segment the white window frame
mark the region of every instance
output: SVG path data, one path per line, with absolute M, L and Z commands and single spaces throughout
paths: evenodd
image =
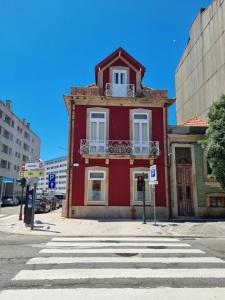
M 89 124 L 89 153 L 92 154 L 104 154 L 106 151 L 106 143 L 107 125 L 107 119 L 106 121 L 107 115 L 105 111 L 90 111 Z M 91 138 L 91 124 L 92 122 L 96 122 L 97 123 L 96 132 L 96 141 L 92 141 Z M 99 140 L 99 126 L 100 122 L 103 123 L 104 123 L 104 137 L 103 141 Z M 92 117 L 92 114 L 103 114 L 104 116 L 104 118 L 100 118 Z M 92 149 L 96 149 L 96 151 L 92 151 Z
M 138 112 L 138 111 L 132 113 L 132 123 L 133 141 L 133 153 L 139 155 L 143 156 L 144 155 L 149 155 L 149 117 L 149 113 L 147 112 Z M 135 131 L 134 127 L 135 123 L 142 124 L 147 124 L 147 141 L 143 142 L 142 139 L 142 125 L 139 125 L 139 130 L 140 140 L 139 142 L 135 142 L 134 137 Z M 145 115 L 148 117 L 145 119 L 135 119 L 134 116 L 136 115 Z M 140 152 L 135 152 L 135 147 L 138 148 L 138 147 L 140 148 Z M 147 152 L 143 150 L 145 150 L 146 148 Z
M 108 168 L 104 167 L 100 167 L 94 166 L 96 167 L 89 167 L 85 168 L 85 189 L 84 194 L 85 198 L 84 201 L 84 205 L 88 206 L 90 205 L 95 206 L 104 206 L 108 205 Z M 100 200 L 94 200 L 96 201 L 90 200 L 88 199 L 89 187 L 90 181 L 92 181 L 93 180 L 99 180 L 104 181 L 104 201 Z M 91 178 L 90 174 L 92 173 L 103 173 L 103 178 Z

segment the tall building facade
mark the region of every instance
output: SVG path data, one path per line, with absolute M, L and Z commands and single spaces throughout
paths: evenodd
M 69 114 L 69 138 L 68 177 L 67 194 L 65 211 L 67 217 L 107 217 L 140 217 L 142 213 L 142 200 L 143 194 L 138 188 L 137 184 L 139 176 L 144 176 L 145 188 L 146 213 L 148 217 L 152 214 L 151 206 L 153 202 L 154 191 L 148 183 L 150 165 L 157 164 L 158 184 L 155 194 L 157 215 L 163 218 L 169 218 L 169 202 L 167 140 L 166 134 L 167 128 L 167 109 L 174 101 L 168 98 L 166 90 L 156 90 L 142 85 L 142 79 L 145 73 L 145 67 L 123 49 L 119 48 L 108 56 L 95 67 L 95 75 L 96 83 L 85 87 L 72 87 L 70 95 L 63 97 Z
M 213 0 L 212 4 L 207 9 L 201 9 L 198 15 L 194 21 L 190 29 L 190 37 L 186 48 L 181 58 L 176 71 L 175 81 L 176 79 L 176 99 L 177 121 L 178 124 L 182 124 L 189 119 L 195 117 L 205 120 L 207 120 L 207 114 L 211 105 L 223 94 L 225 94 L 225 8 L 225 0 Z
M 39 160 L 40 156 L 40 146 L 41 142 L 39 137 L 31 130 L 30 125 L 25 119 L 21 119 L 13 113 L 12 108 L 12 103 L 10 100 L 6 100 L 6 102 L 0 101 L 0 190 L 2 186 L 2 178 L 7 177 L 13 179 L 14 183 L 8 183 L 4 185 L 3 195 L 16 195 L 20 192 L 18 190 L 19 188 L 17 183 L 16 185 L 16 180 L 19 176 L 19 171 L 23 162 L 30 161 Z
M 48 178 L 49 174 L 55 174 L 56 178 L 56 188 L 52 190 L 56 194 L 60 194 L 64 195 L 66 194 L 67 176 L 67 156 L 62 156 L 64 157 L 60 157 L 46 161 L 45 162 L 45 176 L 40 178 L 39 179 L 37 189 L 37 194 L 39 195 L 43 193 L 43 191 L 45 192 L 49 192 L 48 185 Z

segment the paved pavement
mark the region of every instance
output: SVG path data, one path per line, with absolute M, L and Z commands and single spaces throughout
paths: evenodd
M 101 236 L 89 237 L 42 237 L 22 236 L 21 247 L 27 247 L 28 237 L 33 244 L 28 243 L 28 247 L 32 246 L 32 252 L 27 257 L 23 257 L 23 261 L 12 276 L 10 280 L 6 281 L 0 294 L 0 300 L 18 299 L 29 300 L 43 299 L 47 300 L 76 299 L 85 299 L 111 300 L 132 299 L 188 300 L 192 297 L 192 300 L 225 300 L 225 239 L 220 239 L 220 246 L 217 252 L 213 251 L 217 243 L 216 239 L 200 239 L 165 237 L 133 237 L 127 236 L 121 237 Z M 10 234 L 8 243 L 15 244 L 10 239 Z M 15 241 L 20 241 L 19 235 Z
M 24 222 L 18 220 L 18 212 L 16 215 L 14 211 L 10 213 L 2 211 L 0 218 L 0 232 L 7 232 L 16 234 L 54 236 L 94 236 L 98 235 L 107 236 L 178 236 L 185 237 L 183 236 L 208 237 L 225 237 L 225 221 L 211 222 L 161 222 L 157 222 L 157 226 L 154 226 L 154 222 L 151 220 L 147 220 L 147 224 L 142 224 L 142 220 L 123 220 L 93 219 L 95 220 L 87 219 L 67 219 L 62 217 L 62 208 L 46 214 L 35 214 L 35 226 L 32 232 L 29 227 L 24 227 Z

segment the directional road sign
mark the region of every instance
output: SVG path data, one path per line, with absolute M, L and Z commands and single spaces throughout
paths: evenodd
M 20 171 L 19 174 L 20 178 L 28 178 L 43 177 L 44 175 L 44 170 L 36 170 L 32 171 Z

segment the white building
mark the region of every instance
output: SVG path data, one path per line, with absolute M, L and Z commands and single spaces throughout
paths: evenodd
M 62 156 L 64 157 L 61 157 L 45 161 L 45 176 L 41 178 L 39 178 L 37 189 L 37 194 L 41 195 L 44 192 L 42 191 L 47 192 L 51 190 L 49 189 L 48 188 L 48 178 L 49 174 L 55 174 L 56 178 L 56 188 L 54 189 L 53 190 L 55 194 L 61 194 L 65 195 L 66 194 L 67 174 L 67 156 Z
M 225 94 L 225 8 L 225 0 L 213 0 L 211 4 L 205 9 L 201 9 L 198 15 L 194 21 L 190 29 L 190 37 L 188 43 L 177 68 L 176 73 L 176 97 L 177 123 L 182 124 L 189 119 L 196 117 L 207 121 L 207 114 L 211 105 L 223 94 Z
M 21 192 L 21 188 L 16 182 L 19 176 L 19 172 L 22 163 L 28 161 L 39 160 L 40 156 L 40 138 L 31 130 L 30 125 L 25 119 L 21 119 L 12 112 L 12 103 L 10 100 L 6 100 L 6 103 L 0 100 L 0 190 L 2 186 L 2 178 L 7 177 L 13 179 L 13 183 L 4 184 L 3 189 L 3 195 L 17 195 Z

